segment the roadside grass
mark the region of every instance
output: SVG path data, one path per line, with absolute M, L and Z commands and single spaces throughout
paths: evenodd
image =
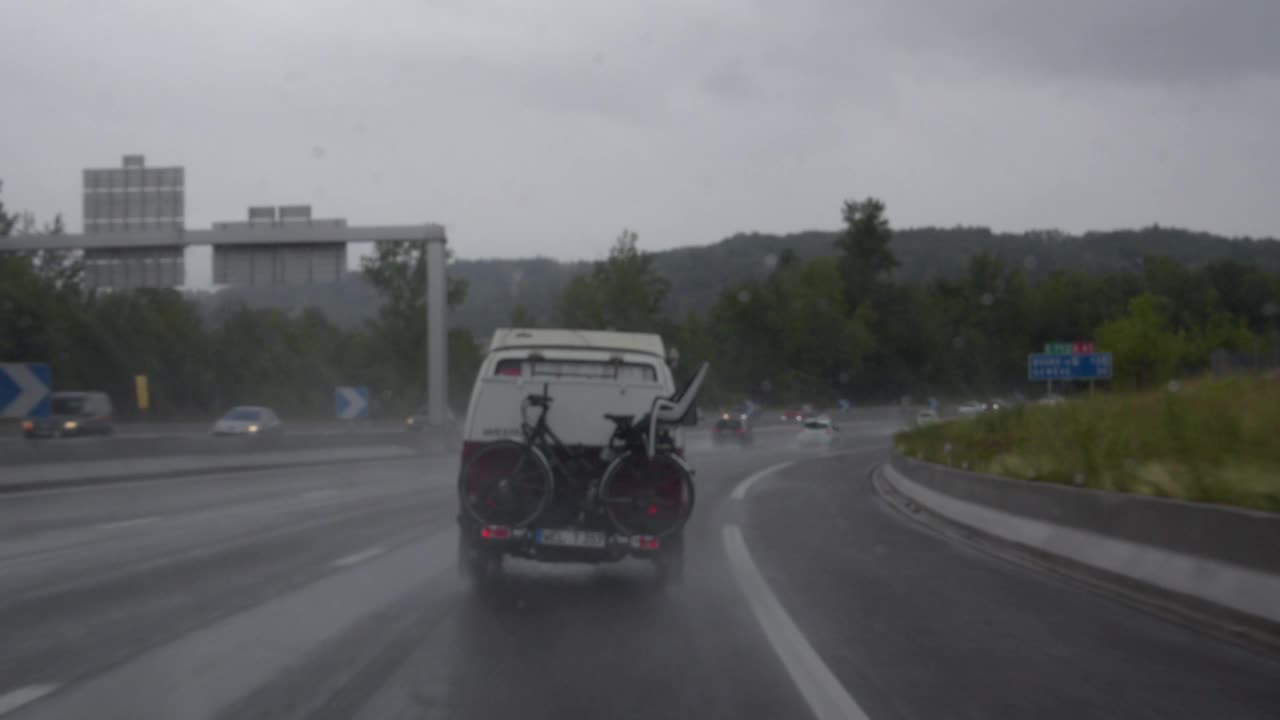
M 895 437 L 896 447 L 905 455 L 958 468 L 1024 479 L 1280 512 L 1280 380 L 1253 377 L 1221 380 L 1202 379 L 1151 391 L 1084 398 L 1056 406 L 1026 406 L 902 432 Z

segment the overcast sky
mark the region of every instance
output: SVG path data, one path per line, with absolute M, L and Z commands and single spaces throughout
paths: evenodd
M 1232 234 L 1280 235 L 1280 3 L 1275 0 L 788 0 L 645 0 L 641 2 L 529 0 L 5 0 L 0 55 L 0 174 L 6 206 L 46 217 L 62 211 L 73 230 L 80 230 L 80 169 L 118 164 L 123 153 L 144 153 L 149 164 L 186 166 L 188 227 L 242 217 L 249 204 L 311 203 L 317 214 L 367 225 L 440 221 L 459 257 L 542 255 L 599 258 L 622 227 L 634 228 L 647 249 L 710 243 L 738 231 L 784 232 L 838 226 L 841 199 L 874 195 L 885 200 L 894 226 L 981 224 L 1004 230 L 1055 227 L 1075 231 L 1162 223 Z

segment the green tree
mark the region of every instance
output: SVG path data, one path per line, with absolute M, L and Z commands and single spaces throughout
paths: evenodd
M 537 320 L 524 304 L 517 304 L 511 311 L 508 321 L 508 326 L 516 328 L 533 328 L 538 327 Z
M 1186 341 L 1183 333 L 1173 331 L 1169 318 L 1169 302 L 1147 292 L 1131 300 L 1126 314 L 1102 325 L 1096 333 L 1099 349 L 1112 352 L 1114 378 L 1123 386 L 1141 388 L 1165 382 L 1180 368 L 1186 348 Z
M 868 198 L 862 201 L 845 201 L 841 215 L 846 227 L 836 241 L 836 246 L 840 252 L 840 266 L 844 276 L 846 300 L 849 307 L 860 307 L 863 303 L 877 301 L 880 290 L 889 284 L 893 270 L 900 265 L 890 246 L 893 235 L 886 217 L 884 202 L 874 198 Z
M 389 397 L 404 398 L 403 405 L 414 405 L 425 395 L 426 281 L 425 244 L 410 242 L 385 242 L 376 244 L 374 255 L 361 260 L 364 275 L 377 291 L 381 301 L 376 317 L 369 324 L 371 338 L 389 372 L 383 378 L 379 391 Z M 465 299 L 467 288 L 465 282 L 451 276 L 447 282 L 447 305 L 453 309 Z
M 591 272 L 573 277 L 561 296 L 559 310 L 561 322 L 567 327 L 581 329 L 605 329 L 634 332 L 655 332 L 661 325 L 663 303 L 670 289 L 670 283 L 652 268 L 652 256 L 638 250 L 636 233 L 624 230 L 614 243 L 607 259 L 594 263 Z

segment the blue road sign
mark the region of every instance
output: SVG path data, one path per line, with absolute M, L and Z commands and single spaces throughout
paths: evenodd
M 337 386 L 335 390 L 335 414 L 338 419 L 352 420 L 357 419 L 367 419 L 368 413 L 369 389 L 365 386 Z
M 50 399 L 52 384 L 52 373 L 49 365 L 36 363 L 0 363 L 0 417 L 25 418 L 47 417 L 50 410 Z
M 1108 352 L 1098 352 L 1067 355 L 1032 353 L 1028 358 L 1028 378 L 1032 381 L 1073 380 L 1097 380 L 1110 379 L 1112 375 L 1112 355 Z

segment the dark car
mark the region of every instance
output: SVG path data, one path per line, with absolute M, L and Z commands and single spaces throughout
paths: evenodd
M 712 439 L 714 444 L 732 443 L 746 446 L 753 443 L 753 433 L 746 415 L 737 415 L 723 414 L 717 421 L 712 430 Z
M 28 419 L 22 423 L 23 435 L 29 438 L 62 437 L 89 435 L 107 435 L 113 433 L 113 407 L 108 394 L 101 392 L 57 392 L 52 395 L 50 402 L 50 413 L 48 417 Z

